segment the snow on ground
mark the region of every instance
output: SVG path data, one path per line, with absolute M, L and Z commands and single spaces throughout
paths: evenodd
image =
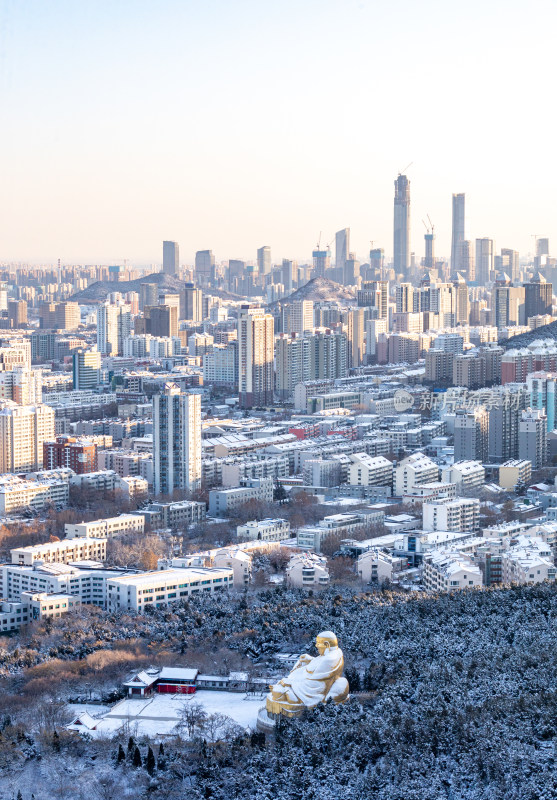
M 208 715 L 219 713 L 224 714 L 246 729 L 255 730 L 258 710 L 265 704 L 264 695 L 257 696 L 221 691 L 200 690 L 191 695 L 156 694 L 146 699 L 124 699 L 111 708 L 86 704 L 72 705 L 68 707 L 77 713 L 86 710 L 97 719 L 102 714 L 95 730 L 88 732 L 93 736 L 114 736 L 121 730 L 129 731 L 135 735 L 152 737 L 173 735 L 180 716 L 180 712 L 185 704 L 195 702 L 201 704 Z

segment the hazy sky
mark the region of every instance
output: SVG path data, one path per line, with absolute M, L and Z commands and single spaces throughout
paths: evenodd
M 532 234 L 548 235 L 557 254 L 554 53 L 557 7 L 555 0 L 467 0 L 274 0 L 0 0 L 1 173 L 0 261 L 50 261 L 59 257 L 67 263 L 161 262 L 164 237 L 180 242 L 182 263 L 191 263 L 195 250 L 212 248 L 217 258 L 254 258 L 257 247 L 269 243 L 275 261 L 285 257 L 308 259 L 321 230 L 326 244 L 340 227 L 351 227 L 353 249 L 364 259 L 371 239 L 391 255 L 393 180 L 409 162 L 412 200 L 412 249 L 423 256 L 423 217 L 429 213 L 436 227 L 438 255 L 450 253 L 451 192 L 467 192 L 467 237 L 492 236 L 499 247 L 532 250 Z

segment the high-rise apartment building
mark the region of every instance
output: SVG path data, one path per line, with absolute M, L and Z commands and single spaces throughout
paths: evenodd
M 518 457 L 522 460 L 527 460 L 531 462 L 533 470 L 539 469 L 545 465 L 547 461 L 547 416 L 543 410 L 529 408 L 522 411 L 521 418 L 519 425 L 519 440 Z
M 291 322 L 289 333 L 295 333 L 299 335 L 312 332 L 314 328 L 314 305 L 313 301 L 303 300 L 296 300 L 291 305 L 291 312 L 290 316 Z
M 73 386 L 74 390 L 90 390 L 95 388 L 100 384 L 101 374 L 101 354 L 96 350 L 87 350 L 80 349 L 72 354 L 73 380 Z
M 401 283 L 395 287 L 395 308 L 397 313 L 409 313 L 414 311 L 413 302 L 414 289 L 411 283 Z
M 186 283 L 184 290 L 184 319 L 195 322 L 200 322 L 203 318 L 203 297 L 201 289 L 196 288 L 194 283 Z
M 524 287 L 518 287 L 510 285 L 498 285 L 494 286 L 493 297 L 493 304 L 495 312 L 495 324 L 498 330 L 509 326 L 525 325 L 525 291 Z
M 176 489 L 195 491 L 201 487 L 201 395 L 185 393 L 175 384 L 170 383 L 165 385 L 163 392 L 153 397 L 153 449 L 154 471 L 154 494 L 171 494 Z
M 454 446 L 454 455 L 455 461 L 470 460 L 485 463 L 488 457 L 488 443 L 489 415 L 487 409 L 483 406 L 478 406 L 471 410 L 457 409 L 455 417 Z
M 394 255 L 393 264 L 396 275 L 401 274 L 406 278 L 410 267 L 410 183 L 406 175 L 399 175 L 395 181 L 394 214 L 394 228 L 393 249 Z
M 337 232 L 335 236 L 335 266 L 338 271 L 338 274 L 344 275 L 344 271 L 345 265 L 349 257 L 350 243 L 350 230 L 348 227 Z
M 42 403 L 42 370 L 31 369 L 26 366 L 19 365 L 8 371 L 0 371 L 0 398 L 3 399 L 11 400 L 19 405 L 33 405 Z
M 291 336 L 280 334 L 276 341 L 275 359 L 276 375 L 276 391 L 281 401 L 286 401 L 292 398 L 296 384 L 310 380 L 310 351 L 313 337 Z
M 108 355 L 117 356 L 123 354 L 123 340 L 131 334 L 131 314 L 129 306 L 105 303 L 98 306 L 97 314 L 97 349 L 103 355 Z
M 177 242 L 173 241 L 163 241 L 163 272 L 172 275 L 179 275 L 179 246 Z
M 271 250 L 270 246 L 263 246 L 257 250 L 257 257 L 258 271 L 260 275 L 268 275 L 271 271 Z
M 270 314 L 266 314 L 263 309 L 244 305 L 240 310 L 238 321 L 238 364 L 239 374 L 238 378 L 240 402 L 241 407 L 248 408 L 272 404 L 273 400 L 274 372 L 273 366 L 274 354 L 274 317 Z
M 464 270 L 462 259 L 462 246 L 465 239 L 465 193 L 452 194 L 452 229 L 451 252 L 451 261 L 450 266 L 452 275 Z
M 28 321 L 27 314 L 27 302 L 24 300 L 8 301 L 8 324 L 9 328 L 17 329 L 17 328 L 26 326 Z
M 348 346 L 348 368 L 355 368 L 363 366 L 365 358 L 365 345 L 364 341 L 365 327 L 365 313 L 364 308 L 358 308 L 346 312 L 343 317 L 346 327 Z
M 481 285 L 485 285 L 489 282 L 494 279 L 494 243 L 492 239 L 486 238 L 476 239 L 475 273 L 477 282 Z
M 89 440 L 82 440 L 71 436 L 63 435 L 58 437 L 53 441 L 44 441 L 43 446 L 43 469 L 71 468 L 76 474 L 86 474 L 97 470 L 97 445 Z
M 3 401 L 0 408 L 0 473 L 33 471 L 43 467 L 43 443 L 54 438 L 55 432 L 54 409 L 49 406 L 40 404 L 25 406 L 19 406 L 10 401 Z

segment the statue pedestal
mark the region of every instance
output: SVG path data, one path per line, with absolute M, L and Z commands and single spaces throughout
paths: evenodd
M 275 727 L 275 721 L 268 714 L 265 705 L 259 709 L 256 727 L 258 732 L 268 734 L 274 733 Z

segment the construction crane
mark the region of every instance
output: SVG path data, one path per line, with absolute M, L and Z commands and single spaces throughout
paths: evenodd
M 320 250 L 320 244 L 322 235 L 322 231 L 320 231 L 318 241 L 316 247 L 317 250 Z
M 413 164 L 413 162 L 411 162 L 402 170 L 398 172 L 399 176 L 405 173 Z
M 431 227 L 431 232 L 433 235 L 434 231 L 434 226 L 430 218 L 429 214 L 426 214 L 427 218 Z

